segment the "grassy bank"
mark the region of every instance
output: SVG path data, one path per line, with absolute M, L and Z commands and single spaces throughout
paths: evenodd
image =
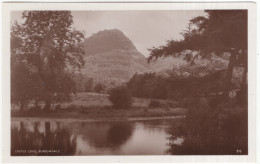
M 151 109 L 145 108 L 133 108 L 125 110 L 118 110 L 102 108 L 83 108 L 81 109 L 65 109 L 54 111 L 49 111 L 47 112 L 42 110 L 38 111 L 33 110 L 29 110 L 22 112 L 14 112 L 12 113 L 12 117 L 31 117 L 52 118 L 65 118 L 96 119 L 122 119 L 133 118 L 146 117 L 144 118 L 151 117 L 155 117 L 176 116 L 181 116 L 186 114 L 186 109 L 182 108 L 149 108 Z

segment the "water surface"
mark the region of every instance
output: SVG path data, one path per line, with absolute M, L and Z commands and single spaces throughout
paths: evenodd
M 11 123 L 11 154 L 14 155 L 88 155 L 158 155 L 171 154 L 170 149 L 171 151 L 173 145 L 180 146 L 184 140 L 181 135 L 173 137 L 175 131 L 169 132 L 169 130 L 178 125 L 178 128 L 182 123 L 184 119 L 178 118 L 172 119 L 153 120 L 139 121 L 123 121 L 89 122 L 80 121 L 52 120 L 13 120 Z

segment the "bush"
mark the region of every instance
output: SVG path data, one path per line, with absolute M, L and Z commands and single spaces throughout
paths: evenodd
M 94 88 L 95 92 L 100 93 L 102 91 L 104 91 L 104 86 L 103 85 L 99 83 L 100 84 L 97 84 Z
M 118 109 L 120 108 L 124 108 L 126 109 L 131 107 L 132 103 L 132 99 L 129 92 L 128 91 L 125 87 L 121 86 L 122 87 L 117 87 L 110 90 L 109 95 L 109 99 L 112 103 L 114 108 Z
M 160 107 L 161 105 L 161 103 L 159 101 L 155 100 L 151 100 L 149 104 L 149 107 Z

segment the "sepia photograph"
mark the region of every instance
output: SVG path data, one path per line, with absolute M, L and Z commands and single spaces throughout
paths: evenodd
M 10 43 L 9 55 L 10 67 L 10 135 L 10 149 L 8 153 L 11 157 L 22 156 L 138 156 L 150 155 L 161 156 L 222 155 L 245 156 L 249 155 L 249 106 L 248 81 L 249 55 L 255 55 L 249 52 L 249 10 L 241 8 L 235 9 L 206 9 L 126 10 L 107 10 L 43 9 L 21 10 L 17 9 L 10 11 L 9 29 Z

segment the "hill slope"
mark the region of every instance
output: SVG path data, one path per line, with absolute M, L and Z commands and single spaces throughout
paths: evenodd
M 86 39 L 83 44 L 86 55 L 84 56 L 85 64 L 84 68 L 81 69 L 81 73 L 84 78 L 90 78 L 94 80 L 94 85 L 101 84 L 107 88 L 111 88 L 112 87 L 123 83 L 127 81 L 136 73 L 143 73 L 149 71 L 149 66 L 146 61 L 145 57 L 137 50 L 132 41 L 127 38 L 122 32 L 116 29 L 108 30 L 101 31 L 93 35 Z

